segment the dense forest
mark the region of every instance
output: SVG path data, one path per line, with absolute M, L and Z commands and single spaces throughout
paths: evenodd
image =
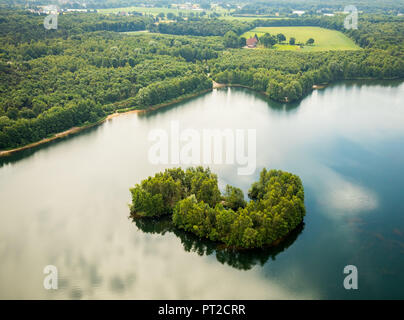
M 219 19 L 195 18 L 171 23 L 163 23 L 158 25 L 159 32 L 169 34 L 182 35 L 205 36 L 224 36 L 227 32 L 232 31 L 239 35 L 251 29 L 257 25 L 253 22 L 248 22 L 240 21 L 236 20 L 230 21 Z
M 161 35 L 128 37 L 120 33 L 103 31 L 75 33 L 49 37 L 28 42 L 24 37 L 17 41 L 6 28 L 1 28 L 4 35 L 1 39 L 0 60 L 0 150 L 33 142 L 73 127 L 97 121 L 107 114 L 123 108 L 144 108 L 186 95 L 212 88 L 212 84 L 205 74 L 203 66 L 198 62 L 218 57 L 218 52 L 223 49 L 222 43 L 210 38 L 175 37 Z M 77 22 L 78 18 L 73 15 L 69 18 Z M 9 15 L 6 20 L 2 20 L 6 24 L 11 20 Z M 29 21 L 30 16 L 24 16 Z
M 312 90 L 313 85 L 346 79 L 370 78 L 383 79 L 404 78 L 404 23 L 402 17 L 379 15 L 360 15 L 359 30 L 344 30 L 342 17 L 308 17 L 284 19 L 236 20 L 196 18 L 167 23 L 159 23 L 157 18 L 150 16 L 124 16 L 89 13 L 71 13 L 58 16 L 58 29 L 49 31 L 42 26 L 44 17 L 18 10 L 0 10 L 0 150 L 15 148 L 43 139 L 75 126 L 82 126 L 99 121 L 110 113 L 133 109 L 144 109 L 154 105 L 164 103 L 211 89 L 213 80 L 219 83 L 242 85 L 267 94 L 272 99 L 283 102 L 297 101 Z M 290 25 L 317 26 L 342 31 L 364 49 L 355 51 L 304 52 L 283 52 L 272 49 L 247 50 L 240 48 L 244 42 L 240 36 L 243 32 L 259 26 L 286 26 Z
M 342 11 L 346 5 L 355 5 L 358 9 L 367 13 L 382 13 L 397 14 L 402 10 L 403 2 L 400 0 L 387 0 L 383 1 L 377 0 L 356 0 L 354 3 L 349 0 L 334 0 L 330 1 L 318 0 L 306 0 L 302 1 L 294 0 L 253 0 L 238 8 L 231 14 L 236 15 L 260 15 L 275 16 L 276 13 L 287 16 L 297 16 L 292 12 L 295 10 L 300 10 L 305 11 L 306 14 L 317 14 L 319 11 L 325 13 L 332 13 L 334 10 L 338 11 Z
M 313 84 L 328 83 L 336 80 L 368 78 L 385 79 L 400 78 L 404 77 L 404 65 L 402 57 L 391 56 L 380 50 L 364 50 L 347 52 L 343 51 L 332 51 L 325 53 L 313 53 L 309 54 L 303 53 L 254 50 L 234 50 L 218 59 L 209 61 L 211 71 L 213 79 L 220 83 L 239 84 L 267 93 L 270 98 L 279 101 L 296 101 L 312 90 Z
M 9 11 L 0 11 L 0 32 L 1 42 L 17 45 L 24 42 L 31 43 L 35 40 L 44 40 L 56 38 L 65 40 L 75 35 L 79 38 L 83 33 L 95 31 L 112 31 L 121 32 L 145 30 L 153 28 L 155 19 L 149 16 L 130 16 L 130 17 L 110 15 L 102 15 L 94 13 L 89 13 L 58 15 L 58 29 L 50 30 L 45 29 L 43 23 L 45 15 L 34 14 L 24 11 L 7 10 Z
M 278 170 L 261 170 L 259 181 L 252 184 L 248 194 L 251 201 L 245 202 L 243 192 L 238 188 L 227 185 L 223 196 L 219 190 L 217 176 L 208 169 L 198 168 L 189 168 L 185 171 L 179 168 L 168 169 L 144 180 L 131 189 L 132 198 L 131 215 L 138 217 L 156 217 L 166 215 L 172 216 L 172 222 L 177 227 L 193 233 L 199 237 L 223 243 L 230 247 L 245 248 L 257 248 L 273 244 L 284 238 L 302 222 L 305 215 L 304 194 L 302 183 L 298 176 Z

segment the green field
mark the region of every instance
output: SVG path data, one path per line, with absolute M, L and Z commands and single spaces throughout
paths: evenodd
M 259 36 L 269 32 L 271 35 L 275 35 L 279 33 L 283 33 L 287 39 L 284 44 L 276 44 L 275 47 L 278 50 L 315 51 L 342 50 L 356 50 L 361 49 L 353 41 L 341 32 L 318 27 L 261 27 L 250 30 L 242 35 L 247 38 L 255 35 L 256 33 Z M 309 38 L 313 38 L 315 41 L 314 45 L 301 48 L 297 45 L 293 46 L 288 44 L 290 36 L 296 38 L 296 43 L 305 43 Z

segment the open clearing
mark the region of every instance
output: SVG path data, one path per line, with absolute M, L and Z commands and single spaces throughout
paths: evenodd
M 338 31 L 317 27 L 261 27 L 253 29 L 243 34 L 243 36 L 247 38 L 256 35 L 259 37 L 269 32 L 271 35 L 275 35 L 279 33 L 283 33 L 287 39 L 283 44 L 276 44 L 275 47 L 278 50 L 322 51 L 335 50 L 357 50 L 361 48 L 352 40 L 342 33 Z M 293 36 L 296 40 L 296 43 L 305 43 L 309 38 L 313 38 L 315 41 L 314 45 L 310 46 L 305 45 L 302 49 L 297 45 L 293 46 L 289 44 L 289 38 Z

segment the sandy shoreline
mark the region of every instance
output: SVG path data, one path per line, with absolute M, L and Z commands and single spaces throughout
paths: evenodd
M 95 126 L 97 126 L 111 119 L 121 115 L 125 115 L 133 113 L 144 113 L 156 110 L 188 99 L 202 94 L 207 92 L 212 89 L 208 89 L 203 91 L 181 97 L 172 101 L 153 106 L 146 109 L 142 109 L 130 110 L 123 112 L 116 112 L 107 116 L 99 121 L 85 126 L 79 127 L 73 127 L 65 131 L 55 134 L 51 137 L 43 139 L 39 141 L 31 143 L 27 145 L 8 150 L 0 151 L 0 157 L 8 156 L 14 153 L 36 147 L 37 146 L 74 134 Z
M 212 81 L 213 83 L 213 89 L 227 87 L 228 85 L 226 84 L 218 83 L 214 81 Z
M 116 112 L 107 116 L 103 119 L 95 123 L 80 127 L 73 127 L 65 131 L 56 134 L 50 138 L 46 138 L 36 142 L 20 147 L 8 150 L 0 151 L 0 157 L 7 156 L 17 152 L 32 148 L 50 142 L 82 131 L 87 129 L 101 124 L 108 120 L 109 120 L 117 116 L 125 114 L 143 112 L 147 110 L 131 110 L 129 111 L 120 113 Z

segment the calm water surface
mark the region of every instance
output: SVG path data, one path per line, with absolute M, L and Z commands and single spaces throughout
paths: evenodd
M 404 298 L 404 104 L 404 84 L 399 82 L 339 83 L 320 91 L 315 91 L 298 104 L 288 106 L 269 101 L 250 91 L 236 88 L 216 90 L 194 99 L 148 115 L 128 114 L 113 119 L 98 127 L 54 143 L 0 160 L 0 298 L 101 299 L 108 298 L 159 299 L 252 298 L 256 299 L 325 298 Z M 301 176 L 305 189 L 307 214 L 304 227 L 296 232 L 281 246 L 275 249 L 241 252 L 216 251 L 215 245 L 206 241 L 201 241 L 189 234 L 172 229 L 168 220 L 134 222 L 128 219 L 129 187 L 165 167 L 150 164 L 147 154 L 152 142 L 148 141 L 149 130 L 157 128 L 169 129 L 172 120 L 178 120 L 181 129 L 192 128 L 199 130 L 210 128 L 257 129 L 257 170 L 253 176 L 237 176 L 236 166 L 212 166 L 212 170 L 219 175 L 221 189 L 227 183 L 239 186 L 246 192 L 263 167 L 288 170 Z M 349 264 L 357 266 L 359 273 L 359 290 L 349 292 L 343 288 L 343 267 Z M 47 291 L 43 286 L 45 265 L 56 265 L 59 273 L 59 290 Z

